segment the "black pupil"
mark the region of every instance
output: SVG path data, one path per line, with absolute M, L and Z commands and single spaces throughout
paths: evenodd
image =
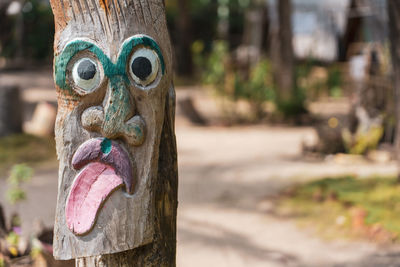
M 133 74 L 136 75 L 139 79 L 144 80 L 152 73 L 152 65 L 149 59 L 145 57 L 138 57 L 134 59 L 131 66 Z
M 96 67 L 94 63 L 89 60 L 82 60 L 84 61 L 80 62 L 77 70 L 78 74 L 81 79 L 88 80 L 92 79 L 95 75 L 96 73 Z

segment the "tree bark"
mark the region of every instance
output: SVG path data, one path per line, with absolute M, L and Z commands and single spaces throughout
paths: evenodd
M 292 42 L 292 32 L 291 15 L 292 13 L 291 0 L 279 0 L 278 8 L 279 18 L 279 61 L 278 66 L 275 70 L 277 73 L 278 96 L 280 103 L 286 103 L 290 101 L 293 93 L 294 87 L 294 58 Z
M 397 164 L 400 170 L 400 113 L 400 50 L 400 2 L 395 0 L 388 0 L 388 4 L 389 26 L 389 36 L 391 44 L 391 56 L 393 68 L 394 96 L 395 95 L 394 103 L 396 112 L 396 124 L 395 147 L 397 160 Z M 398 181 L 400 181 L 400 171 L 398 174 Z

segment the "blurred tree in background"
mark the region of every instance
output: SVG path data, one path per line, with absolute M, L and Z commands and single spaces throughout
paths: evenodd
M 30 62 L 47 60 L 47 62 L 51 62 L 54 27 L 53 16 L 47 1 L 37 0 L 23 0 L 13 1 L 5 0 L 0 6 L 0 56 L 15 63 L 18 67 L 25 66 Z
M 285 113 L 290 114 L 294 114 L 298 111 L 294 100 L 296 95 L 295 89 L 294 60 L 293 46 L 292 41 L 293 37 L 291 17 L 292 15 L 292 6 L 290 0 L 278 0 L 279 28 L 278 40 L 279 46 L 274 46 L 275 51 L 271 52 L 278 55 L 274 63 L 275 73 L 275 77 L 278 89 L 277 96 L 278 94 L 278 107 Z
M 175 48 L 175 69 L 179 75 L 188 76 L 193 75 L 193 68 L 191 47 L 193 41 L 199 41 L 201 42 L 210 48 L 212 41 L 215 37 L 216 33 L 217 15 L 217 3 L 213 0 L 196 0 L 192 1 L 186 0 L 172 0 L 166 2 L 167 21 L 170 30 L 171 38 Z
M 357 8 L 374 7 L 371 0 L 365 0 L 360 7 L 359 1 L 347 1 L 347 5 L 339 4 L 342 0 L 332 1 L 257 0 L 168 0 L 166 2 L 168 24 L 175 49 L 175 67 L 178 77 L 178 86 L 181 77 L 190 84 L 205 82 L 212 85 L 219 95 L 225 95 L 233 101 L 249 101 L 254 116 L 262 118 L 268 113 L 280 114 L 282 118 L 299 116 L 306 111 L 307 105 L 321 97 L 331 96 L 344 97 L 351 95 L 354 86 L 344 86 L 347 82 L 347 66 L 337 60 L 350 61 L 351 57 L 367 49 L 353 49 L 361 42 L 367 43 L 376 40 L 368 37 L 384 31 L 370 25 L 379 25 L 384 23 L 375 23 L 372 16 L 365 17 Z M 51 62 L 53 33 L 54 29 L 51 11 L 47 0 L 3 0 L 0 4 L 0 66 L 16 67 L 27 66 L 31 63 L 44 61 Z M 360 103 L 376 99 L 370 106 L 378 113 L 383 105 L 386 109 L 384 123 L 387 127 L 384 134 L 385 140 L 392 142 L 393 123 L 392 108 L 389 102 L 390 94 L 386 96 L 378 95 L 382 84 L 381 80 L 386 78 L 388 72 L 374 71 L 377 67 L 371 66 L 368 74 L 370 82 L 380 86 L 363 86 L 371 93 L 365 94 L 355 93 L 355 95 L 368 95 L 368 99 L 360 97 Z M 305 36 L 313 38 L 309 50 L 299 51 L 307 42 Z M 341 14 L 340 20 L 346 26 L 341 26 L 335 20 L 336 13 Z M 333 37 L 333 46 L 328 42 L 323 41 Z M 378 62 L 384 62 L 380 58 L 384 52 L 379 52 Z M 368 57 L 373 60 L 373 50 Z M 385 92 L 391 90 L 385 85 Z M 377 41 L 384 43 L 383 37 Z M 265 109 L 267 105 L 274 108 Z M 264 69 L 264 77 L 260 74 Z M 347 15 L 349 9 L 352 15 Z M 340 54 L 336 55 L 335 48 Z
M 391 55 L 393 67 L 393 76 L 395 96 L 394 100 L 396 109 L 395 110 L 396 115 L 395 117 L 397 122 L 400 120 L 400 72 L 400 52 L 399 48 L 400 38 L 400 2 L 393 0 L 388 0 L 389 27 L 390 31 L 391 51 Z M 395 146 L 396 148 L 397 164 L 400 168 L 400 124 L 397 123 L 396 136 Z M 400 180 L 400 170 L 397 176 L 399 182 Z

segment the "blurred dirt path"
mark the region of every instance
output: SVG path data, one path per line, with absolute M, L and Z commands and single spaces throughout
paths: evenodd
M 367 265 L 364 260 L 377 253 L 386 253 L 369 243 L 327 242 L 298 229 L 292 221 L 280 219 L 271 214 L 272 204 L 268 199 L 284 187 L 290 184 L 310 179 L 328 175 L 353 174 L 360 176 L 367 176 L 373 174 L 393 174 L 396 170 L 394 164 L 381 165 L 377 164 L 364 164 L 338 165 L 333 162 L 306 162 L 301 159 L 301 143 L 305 140 L 312 141 L 315 137 L 314 131 L 310 128 L 268 127 L 214 128 L 199 128 L 181 126 L 177 128 L 177 133 L 179 152 L 180 181 L 178 231 L 178 266 L 304 266 L 359 266 L 375 266 L 370 259 Z M 395 262 L 400 266 L 400 257 Z
M 184 118 L 178 116 L 176 129 L 179 155 L 179 179 L 178 241 L 177 266 L 182 267 L 215 267 L 302 266 L 400 266 L 400 249 L 395 247 L 387 248 L 379 248 L 372 244 L 363 242 L 353 243 L 341 241 L 329 242 L 320 239 L 296 227 L 295 222 L 275 217 L 271 211 L 273 207 L 269 198 L 286 186 L 309 179 L 333 175 L 350 174 L 365 176 L 376 174 L 392 174 L 396 172 L 395 164 L 350 163 L 346 165 L 339 165 L 331 161 L 305 161 L 300 154 L 302 141 L 311 142 L 316 139 L 314 131 L 310 128 L 272 127 L 261 126 L 224 128 L 220 127 L 194 127 L 187 123 Z M 53 222 L 57 190 L 57 171 L 55 166 L 37 171 L 31 183 L 26 187 L 28 200 L 17 207 L 22 216 L 25 230 L 32 229 L 36 218 L 51 226 Z M 1 81 L 15 80 L 21 83 L 25 101 L 35 103 L 42 100 L 54 101 L 55 97 L 49 70 L 47 74 L 31 72 L 26 75 L 15 74 L 0 75 Z M 0 203 L 4 204 L 5 182 L 0 179 Z M 177 90 L 178 99 L 187 93 Z M 7 213 L 11 213 L 15 208 L 6 206 Z M 37 75 L 47 79 L 34 79 Z
M 315 138 L 313 130 L 309 128 L 269 127 L 245 127 L 223 128 L 209 127 L 205 128 L 188 126 L 178 121 L 177 134 L 179 153 L 179 169 L 180 175 L 178 229 L 178 266 L 202 267 L 207 266 L 229 267 L 253 266 L 354 266 L 379 266 L 359 263 L 370 257 L 400 263 L 396 257 L 377 257 L 387 252 L 367 243 L 327 242 L 297 228 L 293 221 L 279 219 L 270 213 L 271 204 L 267 199 L 287 185 L 304 180 L 300 177 L 316 178 L 328 174 L 333 175 L 352 173 L 363 175 L 395 172 L 394 165 L 361 164 L 344 166 L 328 162 L 306 162 L 301 160 L 300 153 L 301 142 L 305 139 L 311 140 Z M 47 225 L 51 225 L 54 217 L 57 182 L 57 173 L 55 169 L 39 170 L 27 188 L 28 201 L 18 207 L 22 215 L 25 227 L 31 228 L 35 218 L 41 218 Z M 5 182 L 0 180 L 0 190 L 1 202 L 4 203 Z M 7 206 L 7 213 L 12 210 Z

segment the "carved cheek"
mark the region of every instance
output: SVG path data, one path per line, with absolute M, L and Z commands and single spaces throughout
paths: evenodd
M 104 120 L 104 113 L 103 108 L 99 106 L 94 106 L 96 107 L 91 107 L 87 109 L 82 113 L 81 120 L 82 125 L 86 130 L 93 131 L 99 131 L 102 124 Z
M 145 136 L 145 124 L 141 116 L 137 115 L 130 119 L 121 127 L 121 131 L 123 135 L 129 144 L 135 146 L 140 145 L 144 142 Z

